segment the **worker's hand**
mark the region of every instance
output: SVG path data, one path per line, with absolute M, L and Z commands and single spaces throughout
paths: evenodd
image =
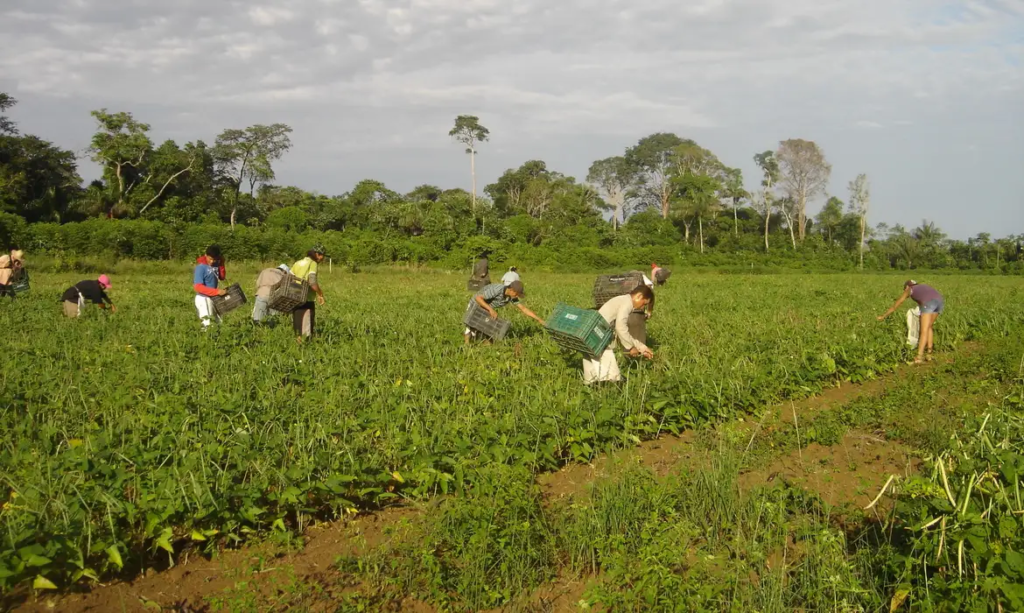
M 648 348 L 644 350 L 643 349 L 642 356 L 648 359 L 653 359 L 653 352 Z
M 629 350 L 628 355 L 632 357 L 638 357 L 640 353 L 639 354 L 639 350 L 635 347 L 634 347 Z
M 647 320 L 651 319 L 653 317 L 653 313 L 651 312 L 646 312 L 645 315 Z
M 318 305 L 322 306 L 325 304 L 325 300 L 323 296 L 318 294 L 317 297 L 317 301 Z
M 221 288 L 222 289 L 218 289 L 218 296 L 226 296 L 228 293 L 229 292 L 225 289 Z
M 489 308 L 489 315 L 492 320 L 496 320 L 498 317 L 497 313 L 493 308 Z
M 112 305 L 110 305 L 110 310 L 111 312 L 115 312 L 117 311 L 116 306 Z
M 887 316 L 883 314 L 877 317 L 877 321 L 883 321 Z

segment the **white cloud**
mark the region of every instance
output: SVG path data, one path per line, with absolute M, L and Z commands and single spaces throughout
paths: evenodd
M 258 121 L 293 123 L 296 166 L 350 146 L 384 147 L 399 136 L 404 147 L 448 151 L 445 126 L 456 113 L 476 112 L 493 133 L 492 162 L 511 165 L 538 156 L 564 156 L 567 172 L 584 173 L 591 159 L 612 154 L 649 132 L 666 130 L 718 143 L 731 165 L 750 164 L 750 155 L 794 134 L 823 140 L 843 186 L 843 157 L 860 170 L 878 157 L 860 158 L 859 145 L 844 138 L 825 143 L 832 130 L 845 130 L 850 139 L 881 139 L 897 125 L 902 138 L 923 144 L 930 135 L 953 131 L 965 123 L 1005 119 L 1005 129 L 991 131 L 993 140 L 1022 130 L 1018 107 L 1024 86 L 1023 1 L 977 0 L 945 5 L 929 0 L 706 0 L 516 0 L 261 0 L 258 5 L 179 0 L 174 9 L 135 0 L 6 0 L 0 9 L 0 90 L 72 105 L 132 110 L 155 128 L 182 134 Z M 969 133 L 949 137 L 953 148 L 974 143 L 1009 160 L 1023 160 L 1018 138 L 997 146 Z M 428 166 L 382 164 L 380 179 L 401 181 Z M 337 173 L 328 173 L 308 187 L 343 192 Z M 48 125 L 46 117 L 21 104 L 15 115 L 20 121 Z M 553 134 L 559 141 L 539 152 L 531 148 Z M 430 165 L 439 183 L 455 176 Z M 200 108 L 203 125 L 181 114 Z M 485 154 L 481 173 L 499 174 L 504 168 L 488 168 Z M 196 133 L 192 137 L 211 141 L 216 134 Z M 84 143 L 68 142 L 63 145 L 79 150 Z

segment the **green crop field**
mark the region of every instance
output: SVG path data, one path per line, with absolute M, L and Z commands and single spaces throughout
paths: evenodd
M 59 294 L 84 274 L 33 274 L 31 292 L 13 303 L 0 303 L 4 363 L 0 370 L 0 484 L 0 589 L 25 584 L 68 586 L 166 560 L 187 548 L 205 548 L 245 540 L 252 534 L 299 530 L 312 518 L 331 518 L 405 499 L 465 492 L 481 468 L 502 465 L 537 473 L 649 438 L 754 411 L 778 400 L 812 395 L 839 379 L 864 381 L 891 371 L 913 355 L 904 346 L 906 304 L 884 323 L 875 320 L 900 293 L 903 278 L 889 275 L 718 275 L 677 273 L 657 293 L 656 311 L 648 326 L 654 361 L 633 361 L 619 356 L 626 382 L 590 389 L 581 382 L 580 356 L 562 352 L 537 324 L 509 306 L 498 313 L 513 322 L 509 338 L 492 346 L 463 346 L 461 317 L 468 298 L 463 275 L 429 271 L 323 274 L 327 306 L 317 310 L 320 337 L 299 346 L 285 317 L 273 328 L 253 328 L 249 319 L 256 268 L 229 267 L 227 283 L 240 282 L 251 301 L 204 334 L 194 311 L 188 266 L 166 266 L 164 274 L 134 273 L 113 276 L 114 315 L 91 308 L 80 321 L 61 317 Z M 1010 277 L 942 276 L 918 280 L 934 284 L 948 299 L 936 328 L 937 352 L 955 352 L 967 342 L 1019 337 L 1024 327 L 1024 279 Z M 589 308 L 593 275 L 525 274 L 526 305 L 545 318 L 558 301 Z

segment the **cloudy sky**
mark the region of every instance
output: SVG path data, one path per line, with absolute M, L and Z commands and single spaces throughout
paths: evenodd
M 468 158 L 446 135 L 457 114 L 475 114 L 492 131 L 478 158 L 479 186 L 492 181 L 506 168 L 541 158 L 552 168 L 583 179 L 592 160 L 618 154 L 645 135 L 663 130 L 696 140 L 728 164 L 742 168 L 750 189 L 757 183 L 752 156 L 789 137 L 816 140 L 833 166 L 831 192 L 845 199 L 847 183 L 860 171 L 871 177 L 873 220 L 916 225 L 927 217 L 958 238 L 986 231 L 998 236 L 1024 232 L 1024 0 L 426 0 L 174 0 L 4 0 L 0 6 L 0 87 L 21 101 L 11 114 L 23 130 L 80 151 L 94 132 L 91 109 L 126 110 L 153 126 L 154 140 L 213 140 L 223 128 L 281 121 L 293 127 L 293 149 L 278 166 L 278 181 L 329 194 L 345 193 L 360 179 L 374 178 L 401 192 L 423 183 L 469 188 Z M 83 160 L 83 175 L 95 177 L 97 169 Z

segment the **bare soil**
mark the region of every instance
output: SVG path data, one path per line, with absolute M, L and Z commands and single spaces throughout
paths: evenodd
M 148 612 L 163 610 L 186 612 L 211 610 L 209 599 L 227 591 L 258 593 L 258 602 L 280 602 L 283 594 L 296 585 L 314 585 L 327 597 L 340 588 L 334 563 L 339 557 L 357 555 L 383 545 L 391 538 L 389 529 L 417 519 L 424 513 L 421 506 L 391 508 L 307 529 L 304 546 L 299 551 L 285 552 L 266 542 L 221 552 L 211 559 L 195 555 L 162 572 L 151 571 L 134 579 L 98 585 L 84 591 L 29 596 L 12 609 L 19 612 L 99 612 L 103 611 Z M 867 433 L 849 432 L 839 444 L 831 446 L 813 444 L 773 459 L 770 465 L 741 475 L 741 487 L 750 488 L 779 478 L 819 494 L 828 505 L 867 505 L 891 474 L 907 475 L 918 466 L 904 446 Z M 570 464 L 558 471 L 539 475 L 537 482 L 549 504 L 581 494 L 589 484 L 624 462 L 637 462 L 662 477 L 681 466 L 698 466 L 706 453 L 695 445 L 696 433 L 688 430 L 679 436 L 668 435 L 598 458 L 590 464 Z M 758 420 L 746 419 L 745 426 L 753 436 L 792 419 L 792 415 L 808 416 L 830 407 L 839 406 L 859 396 L 881 394 L 889 382 L 927 370 L 929 365 L 905 367 L 890 375 L 869 382 L 836 386 L 814 397 L 774 407 Z M 529 600 L 528 611 L 579 611 L 578 602 L 592 578 L 564 577 L 540 587 Z M 400 604 L 403 611 L 426 612 L 435 610 L 429 605 L 408 599 Z M 310 609 L 331 610 L 328 598 Z M 264 604 L 260 610 L 274 610 Z

